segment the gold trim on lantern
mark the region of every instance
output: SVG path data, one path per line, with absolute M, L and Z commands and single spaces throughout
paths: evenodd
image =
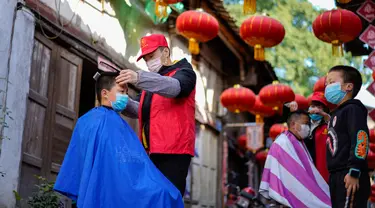
M 258 61 L 264 61 L 265 59 L 265 52 L 263 46 L 259 44 L 256 44 L 254 47 L 254 59 Z
M 200 50 L 199 48 L 199 44 L 194 38 L 190 38 L 189 41 L 189 50 L 192 54 L 196 55 L 199 54 Z
M 257 114 L 256 115 L 256 123 L 261 124 L 259 123 L 264 123 L 264 119 L 261 115 Z
M 163 0 L 156 0 L 155 3 L 155 15 L 159 18 L 164 18 L 168 16 L 167 13 L 167 8 L 168 4 L 164 3 Z
M 271 83 L 274 84 L 272 85 L 279 84 L 279 81 L 278 80 L 275 80 Z
M 243 10 L 243 14 L 254 14 L 256 11 L 256 0 L 244 0 Z
M 342 43 L 338 40 L 334 40 L 331 42 L 332 46 L 332 55 L 338 57 L 343 56 L 343 50 Z

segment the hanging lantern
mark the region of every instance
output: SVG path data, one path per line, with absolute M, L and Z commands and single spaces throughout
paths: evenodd
M 303 110 L 305 110 L 309 108 L 309 103 L 308 99 L 301 95 L 297 94 L 295 94 L 295 100 L 293 101 L 297 102 L 298 106 L 298 109 Z
M 353 0 L 337 0 L 338 3 L 342 4 L 346 4 L 352 1 Z
M 243 10 L 243 14 L 254 14 L 256 11 L 256 0 L 244 0 Z
M 277 137 L 279 135 L 283 132 L 287 130 L 288 130 L 287 126 L 283 124 L 273 124 L 270 129 L 269 132 L 269 137 L 274 141 Z
M 372 150 L 370 151 L 375 152 L 375 143 L 370 142 L 369 145 L 369 150 Z
M 342 44 L 353 40 L 359 35 L 362 30 L 362 26 L 361 19 L 354 13 L 348 10 L 342 9 L 335 9 L 333 10 L 324 12 L 315 19 L 313 23 L 313 31 L 316 37 L 321 40 L 328 43 L 332 44 L 332 55 L 338 56 L 343 54 Z
M 255 102 L 255 95 L 250 89 L 242 87 L 240 85 L 236 85 L 232 88 L 230 88 L 226 90 L 221 94 L 220 98 L 222 105 L 232 112 L 239 113 L 245 111 L 246 111 L 252 108 Z
M 245 149 L 247 149 L 247 138 L 246 134 L 241 135 L 237 140 L 237 143 L 239 147 L 240 148 L 244 150 Z
M 250 46 L 254 47 L 254 59 L 258 61 L 264 61 L 265 57 L 264 48 L 267 48 L 275 46 L 282 42 L 284 38 L 285 34 L 285 30 L 283 25 L 278 21 L 272 18 L 265 16 L 252 16 L 243 22 L 240 28 L 240 35 L 243 40 Z
M 279 110 L 282 106 L 284 104 L 295 100 L 295 95 L 291 87 L 287 86 L 288 85 L 281 84 L 276 81 L 272 82 L 274 83 L 265 86 L 260 90 L 259 95 L 260 99 L 264 105 L 268 106 L 273 107 L 274 110 Z
M 183 0 L 154 0 L 155 4 L 155 15 L 159 18 L 166 18 L 168 15 L 168 5 L 173 4 L 175 4 L 182 1 Z
M 322 77 L 315 83 L 313 88 L 313 92 L 318 92 L 316 91 L 323 92 L 325 91 L 325 85 L 326 77 L 324 77 L 326 76 Z
M 177 17 L 176 23 L 176 27 L 179 34 L 180 34 L 189 40 L 189 51 L 195 55 L 199 54 L 199 42 L 206 42 L 214 38 L 218 35 L 219 29 L 219 24 L 217 20 L 211 15 L 205 12 L 201 8 L 196 10 L 191 10 L 184 12 Z
M 375 143 L 375 129 L 371 129 L 369 130 L 370 138 L 370 147 L 371 145 L 371 144 Z M 374 150 L 375 152 L 375 147 Z
M 375 153 L 371 150 L 369 150 L 368 153 L 367 157 L 368 167 L 372 169 L 375 169 Z
M 264 123 L 263 118 L 268 117 L 274 116 L 275 112 L 272 108 L 272 107 L 265 106 L 261 101 L 259 97 L 260 96 L 256 96 L 255 102 L 252 108 L 250 108 L 249 112 L 256 116 L 256 123 Z
M 371 188 L 370 201 L 373 203 L 375 203 L 375 184 L 373 184 L 372 186 L 371 184 Z
M 268 152 L 267 148 L 266 150 L 263 150 L 256 153 L 255 158 L 258 163 L 263 167 L 267 158 Z

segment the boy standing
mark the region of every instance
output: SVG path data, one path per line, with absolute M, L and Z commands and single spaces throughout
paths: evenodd
M 336 66 L 331 68 L 327 76 L 325 94 L 327 101 L 337 105 L 337 109 L 333 112 L 328 127 L 329 128 L 327 144 L 327 164 L 330 175 L 329 182 L 332 204 L 332 208 L 354 207 L 359 208 L 363 208 L 367 207 L 367 202 L 370 192 L 370 181 L 368 173 L 367 161 L 366 157 L 368 152 L 369 132 L 367 125 L 367 110 L 362 103 L 354 98 L 358 93 L 362 84 L 361 74 L 355 68 L 348 66 Z

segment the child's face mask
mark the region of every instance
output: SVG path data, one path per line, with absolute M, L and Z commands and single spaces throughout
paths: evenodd
M 111 105 L 114 110 L 114 111 L 118 112 L 122 112 L 126 107 L 128 102 L 128 95 L 126 94 L 116 93 L 116 100 L 114 102 L 110 101 Z

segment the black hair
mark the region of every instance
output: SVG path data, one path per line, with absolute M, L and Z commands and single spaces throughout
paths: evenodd
M 333 67 L 328 71 L 331 72 L 335 72 L 333 71 L 340 72 L 341 72 L 344 82 L 345 83 L 352 83 L 353 85 L 352 98 L 356 97 L 361 88 L 362 84 L 362 78 L 360 72 L 355 68 L 350 66 L 338 65 Z
M 289 129 L 290 127 L 291 122 L 297 120 L 301 118 L 301 116 L 305 115 L 305 116 L 309 117 L 309 115 L 307 111 L 303 110 L 298 110 L 290 113 L 288 118 L 287 121 L 287 125 Z
M 120 74 L 116 72 L 101 72 L 99 77 L 96 82 L 95 87 L 97 99 L 100 105 L 102 100 L 101 91 L 104 89 L 109 90 L 109 91 L 115 86 L 116 82 L 115 78 Z

